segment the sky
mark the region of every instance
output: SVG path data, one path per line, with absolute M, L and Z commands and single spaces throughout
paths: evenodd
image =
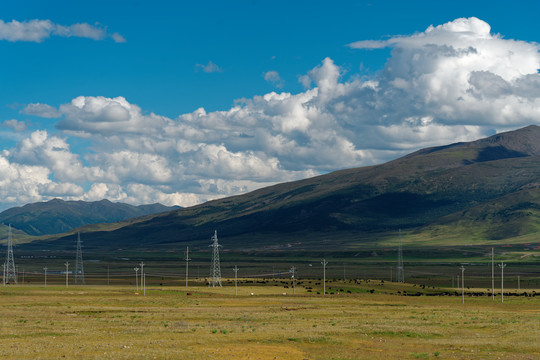
M 158 202 L 168 205 L 192 206 L 212 199 L 244 193 L 269 185 L 306 178 L 342 169 L 383 163 L 422 148 L 473 140 L 540 122 L 540 24 L 537 20 L 540 4 L 529 1 L 315 1 L 93 1 L 40 1 L 0 2 L 0 210 L 29 203 L 54 199 L 95 201 L 105 199 L 138 205 Z

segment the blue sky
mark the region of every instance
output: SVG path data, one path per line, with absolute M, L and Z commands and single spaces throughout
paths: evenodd
M 156 202 L 188 206 L 214 198 L 241 193 L 274 183 L 298 179 L 343 168 L 376 164 L 424 147 L 469 140 L 539 122 L 538 44 L 540 40 L 539 5 L 530 1 L 448 2 L 422 1 L 234 1 L 230 2 L 126 1 L 23 1 L 0 3 L 0 145 L 0 180 L 1 208 L 54 198 L 93 200 L 104 198 L 138 204 Z

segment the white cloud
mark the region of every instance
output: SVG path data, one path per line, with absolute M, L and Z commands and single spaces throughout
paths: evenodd
M 15 119 L 11 119 L 9 120 L 5 120 L 2 125 L 2 126 L 11 128 L 15 131 L 18 132 L 22 132 L 27 130 L 27 124 L 23 121 L 19 121 Z
M 196 64 L 196 68 L 200 68 L 203 71 L 207 73 L 209 73 L 222 72 L 223 70 L 217 65 L 211 61 L 209 61 L 208 64 L 204 65 L 205 64 Z
M 60 119 L 56 126 L 67 136 L 85 137 L 91 151 L 84 157 L 71 152 L 66 138 L 38 131 L 21 141 L 16 148 L 3 153 L 0 159 L 7 163 L 7 176 L 17 179 L 28 172 L 24 195 L 19 184 L 5 194 L 7 199 L 34 199 L 63 191 L 70 196 L 90 200 L 103 198 L 134 203 L 161 202 L 186 206 L 210 199 L 237 194 L 275 183 L 299 179 L 337 169 L 380 163 L 424 147 L 477 139 L 504 130 L 540 123 L 540 58 L 538 44 L 506 39 L 490 33 L 490 26 L 478 18 L 456 20 L 409 36 L 395 36 L 381 43 L 362 42 L 350 46 L 365 49 L 384 45 L 392 47 L 392 55 L 383 69 L 370 79 L 353 76 L 347 82 L 343 78 L 344 71 L 329 58 L 298 79 L 308 88 L 297 94 L 274 92 L 239 101 L 229 110 L 208 112 L 201 108 L 173 119 L 144 111 L 122 97 L 78 97 L 58 108 Z M 36 110 L 28 107 L 27 113 L 48 115 L 47 105 L 32 104 Z
M 385 48 L 389 46 L 390 46 L 390 42 L 386 41 L 378 40 L 361 40 L 363 41 L 359 41 L 349 44 L 349 47 L 356 49 L 378 49 Z
M 98 24 L 92 25 L 85 23 L 79 23 L 68 26 L 53 23 L 49 20 L 45 20 L 33 19 L 35 20 L 24 21 L 20 22 L 16 20 L 9 22 L 0 21 L 0 40 L 6 40 L 12 42 L 22 41 L 33 42 L 42 42 L 52 36 L 89 38 L 95 40 L 102 40 L 109 36 L 116 42 L 125 42 L 125 40 L 120 34 L 116 33 L 108 36 L 106 28 Z
M 110 98 L 100 97 L 88 97 L 80 96 L 72 100 L 71 104 L 64 104 L 60 106 L 60 112 L 65 116 L 57 123 L 57 128 L 70 131 L 87 133 L 91 134 L 105 132 L 109 135 L 119 133 L 145 133 L 159 131 L 165 124 L 168 120 L 155 114 L 143 115 L 139 107 L 130 103 L 123 97 Z
M 120 43 L 125 43 L 126 41 L 126 40 L 121 34 L 117 33 L 113 33 L 111 36 L 111 37 L 115 42 Z
M 22 140 L 15 149 L 5 153 L 10 161 L 14 163 L 32 166 L 45 166 L 53 174 L 56 181 L 65 182 L 81 182 L 90 179 L 92 173 L 99 172 L 96 168 L 84 167 L 78 156 L 70 151 L 70 148 L 65 139 L 55 136 L 49 136 L 47 132 L 38 130 L 30 134 L 30 136 Z
M 455 20 L 439 26 L 431 26 L 424 32 L 408 36 L 393 37 L 386 44 L 393 47 L 392 56 L 379 76 L 375 79 L 377 83 L 372 92 L 360 97 L 370 100 L 370 107 L 359 103 L 355 110 L 375 116 L 384 116 L 386 123 L 398 123 L 409 117 L 432 117 L 435 123 L 451 125 L 475 125 L 505 127 L 514 127 L 538 122 L 540 115 L 538 92 L 540 60 L 539 44 L 504 39 L 499 35 L 492 35 L 488 24 L 476 18 Z
M 276 87 L 281 89 L 283 86 L 283 81 L 278 72 L 273 70 L 263 73 L 263 76 L 266 81 L 272 84 Z
M 46 104 L 36 103 L 33 103 L 26 105 L 22 112 L 29 115 L 37 116 L 45 118 L 57 118 L 61 116 L 61 113 L 54 107 Z

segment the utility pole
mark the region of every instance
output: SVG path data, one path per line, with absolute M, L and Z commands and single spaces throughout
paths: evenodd
M 236 264 L 235 267 L 234 266 L 233 270 L 235 273 L 235 296 L 237 296 L 237 274 L 239 269 L 238 268 Z
M 518 287 L 518 291 L 520 291 L 520 277 L 518 274 L 517 278 L 518 282 L 517 280 Z
M 492 299 L 494 302 L 495 298 L 494 292 L 495 292 L 494 288 L 495 284 L 494 271 L 494 248 L 492 248 L 492 259 L 491 266 L 492 274 L 491 275 L 492 279 Z
M 45 267 L 43 268 L 44 272 L 44 286 L 46 289 L 47 283 L 47 267 Z
M 189 262 L 191 259 L 189 257 L 189 248 L 190 247 L 186 246 L 186 253 L 185 257 L 186 265 L 186 277 L 185 281 L 186 285 L 185 284 L 187 290 L 188 287 L 188 273 L 189 269 L 188 266 Z
M 326 292 L 325 288 L 326 278 L 326 266 L 328 263 L 324 258 L 323 261 L 321 263 L 323 266 L 323 294 L 324 296 Z
M 145 281 L 144 266 L 145 264 L 141 261 L 140 265 L 141 267 L 141 288 L 143 291 L 143 296 L 145 296 Z
M 396 282 L 400 282 L 403 283 L 404 281 L 404 269 L 403 260 L 402 245 L 402 241 L 401 230 L 399 230 L 399 241 L 398 254 L 398 258 L 397 275 Z
M 139 291 L 138 274 L 139 268 L 137 267 L 134 268 L 136 275 L 136 291 Z
M 503 303 L 504 299 L 504 269 L 506 266 L 507 265 L 503 263 L 505 262 L 502 262 L 498 265 L 501 269 L 501 303 Z
M 66 289 L 68 286 L 68 274 L 69 262 L 67 262 L 64 264 L 66 267 Z
M 461 283 L 462 291 L 462 304 L 464 304 L 464 273 L 465 269 L 463 265 L 462 265 L 460 269 L 461 269 L 461 275 L 462 273 L 461 277 L 462 285 Z
M 295 274 L 296 268 L 293 266 L 292 265 L 291 269 L 293 285 L 293 295 L 295 295 Z

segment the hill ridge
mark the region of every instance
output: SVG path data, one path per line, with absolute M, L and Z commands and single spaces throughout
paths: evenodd
M 181 246 L 187 242 L 207 242 L 215 229 L 237 246 L 279 244 L 301 239 L 319 247 L 321 238 L 333 237 L 336 243 L 353 245 L 394 235 L 399 228 L 424 239 L 439 239 L 445 236 L 453 241 L 472 238 L 476 241 L 507 240 L 509 236 L 523 236 L 540 230 L 534 223 L 540 216 L 540 197 L 534 196 L 529 203 L 516 201 L 522 190 L 536 191 L 540 182 L 540 145 L 540 126 L 530 126 L 525 128 L 466 143 L 460 143 L 420 150 L 395 160 L 375 166 L 341 170 L 312 178 L 279 184 L 241 195 L 215 200 L 188 208 L 145 217 L 132 221 L 93 228 L 85 227 L 87 241 L 99 246 Z M 485 210 L 485 216 L 470 217 L 468 224 L 475 223 L 479 230 L 472 236 L 468 227 L 462 226 L 466 212 L 473 208 Z M 509 231 L 509 226 L 520 226 L 520 231 Z M 491 223 L 498 225 L 495 230 L 489 228 Z M 503 221 L 500 214 L 507 214 L 508 218 Z M 435 237 L 433 230 L 438 228 L 439 234 Z M 448 225 L 449 218 L 453 223 Z

